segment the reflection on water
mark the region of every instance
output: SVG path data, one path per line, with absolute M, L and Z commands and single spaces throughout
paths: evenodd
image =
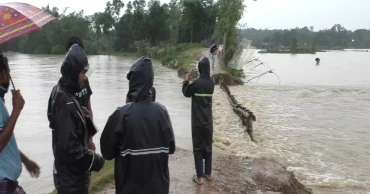
M 365 194 L 365 190 L 370 191 L 370 144 L 369 123 L 370 111 L 370 77 L 366 75 L 370 70 L 370 53 L 332 52 L 315 55 L 290 55 L 266 54 L 260 55 L 260 59 L 266 62 L 270 67 L 262 66 L 250 72 L 246 67 L 247 77 L 252 77 L 271 68 L 279 75 L 282 81 L 282 85 L 277 85 L 278 81 L 274 75 L 266 75 L 256 82 L 243 86 L 230 87 L 231 91 L 241 103 L 252 110 L 258 118 L 254 128 L 256 138 L 260 144 L 253 144 L 244 132 L 244 127 L 232 119 L 230 125 L 221 127 L 222 130 L 215 132 L 216 145 L 242 156 L 262 157 L 263 156 L 272 157 L 289 167 L 303 183 L 320 188 L 332 188 L 336 192 L 353 193 L 357 191 Z M 321 58 L 321 66 L 316 66 L 314 60 L 317 56 Z M 319 189 L 319 193 L 328 193 L 329 191 Z M 233 114 L 231 109 L 224 108 L 228 110 L 227 115 Z M 223 93 L 217 90 L 215 98 Z
M 9 58 L 11 72 L 16 88 L 21 90 L 26 102 L 24 109 L 18 121 L 15 133 L 19 148 L 28 156 L 40 165 L 42 173 L 40 179 L 31 179 L 25 167 L 19 180 L 21 185 L 26 189 L 28 193 L 47 193 L 53 190 L 52 166 L 53 160 L 51 145 L 51 132 L 49 128 L 46 114 L 48 99 L 52 88 L 57 82 L 60 77 L 60 66 L 63 60 L 64 56 L 41 55 L 27 55 L 15 53 L 5 53 Z M 89 60 L 93 73 L 89 78 L 93 93 L 91 100 L 94 113 L 94 121 L 100 131 L 94 138 L 95 143 L 100 153 L 100 134 L 110 114 L 118 107 L 124 105 L 128 88 L 128 82 L 126 78 L 126 74 L 130 67 L 136 59 L 131 58 L 100 56 L 90 56 Z M 165 105 L 170 113 L 176 136 L 177 143 L 180 147 L 191 149 L 191 144 L 189 138 L 191 137 L 190 124 L 190 99 L 184 98 L 181 92 L 181 79 L 178 78 L 176 72 L 167 68 L 162 67 L 159 63 L 154 62 L 155 74 L 155 81 L 154 85 L 157 90 L 157 101 Z M 10 113 L 11 109 L 11 94 L 6 94 L 6 104 Z

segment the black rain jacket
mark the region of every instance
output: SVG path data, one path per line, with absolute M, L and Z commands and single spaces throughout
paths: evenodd
M 196 79 L 192 82 L 186 81 L 183 82 L 182 92 L 185 97 L 192 97 L 191 124 L 192 122 L 192 132 L 193 150 L 194 154 L 209 152 L 212 152 L 213 125 L 212 110 L 212 98 L 215 86 L 214 81 L 210 76 L 210 63 L 208 58 L 204 57 L 199 61 L 198 66 L 200 77 Z
M 90 186 L 90 171 L 98 171 L 104 166 L 104 159 L 99 155 L 90 149 L 89 136 L 86 126 L 86 120 L 77 98 L 75 94 L 80 91 L 80 87 L 78 83 L 79 74 L 84 68 L 88 66 L 88 61 L 84 50 L 76 44 L 71 47 L 67 54 L 61 68 L 62 77 L 52 91 L 49 99 L 48 110 L 48 118 L 52 132 L 52 146 L 54 157 L 54 168 L 53 172 L 54 178 L 54 183 L 57 190 L 62 190 L 65 192 L 78 192 Z
M 154 75 L 152 63 L 150 59 L 145 57 L 140 57 L 133 65 L 127 75 L 129 82 L 129 92 L 132 97 L 132 102 L 124 106 L 119 108 L 110 116 L 102 133 L 100 142 L 102 155 L 105 159 L 110 160 L 115 159 L 115 180 L 116 194 L 147 194 L 151 193 L 156 194 L 168 194 L 169 190 L 170 178 L 168 165 L 169 155 L 175 153 L 175 142 L 174 135 L 170 118 L 165 106 L 151 100 L 152 93 L 150 91 L 153 85 Z

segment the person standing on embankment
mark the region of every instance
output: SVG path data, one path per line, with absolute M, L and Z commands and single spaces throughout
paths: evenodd
M 151 89 L 151 91 L 150 89 L 152 95 L 151 99 L 154 103 L 156 99 L 156 90 L 153 86 Z M 133 101 L 131 93 L 130 94 L 129 90 L 126 96 L 126 104 L 131 102 Z
M 151 89 L 153 85 L 154 77 L 153 65 L 150 59 L 146 57 L 140 57 L 133 65 L 127 75 L 129 82 L 129 94 L 128 98 L 132 98 L 132 102 L 124 106 L 119 108 L 110 116 L 102 133 L 100 144 L 103 157 L 108 160 L 115 159 L 115 184 L 116 194 L 132 193 L 145 194 L 169 194 L 170 178 L 169 169 L 168 165 L 169 155 L 175 153 L 175 140 L 170 117 L 166 108 L 157 102 L 153 102 Z
M 76 93 L 81 91 L 82 86 L 86 78 L 86 74 L 89 69 L 88 59 L 84 50 L 75 43 L 69 50 L 61 67 L 61 72 L 62 76 L 51 92 L 48 108 L 48 118 L 52 132 L 52 148 L 55 160 L 53 172 L 54 180 L 54 184 L 59 194 L 87 194 L 90 185 L 91 171 L 99 171 L 104 165 L 105 161 L 100 155 L 93 151 L 90 143 L 89 134 L 86 125 L 86 119 L 84 113 L 76 96 Z
M 198 67 L 200 76 L 192 82 L 190 84 L 190 73 L 186 73 L 185 80 L 183 83 L 182 90 L 184 97 L 192 97 L 192 108 L 191 113 L 192 131 L 193 151 L 196 171 L 196 175 L 194 175 L 193 180 L 198 184 L 202 184 L 202 178 L 204 177 L 211 182 L 212 178 L 211 176 L 212 166 L 212 151 L 213 129 L 212 106 L 212 98 L 215 84 L 213 79 L 210 76 L 210 63 L 207 57 L 203 57 L 198 63 Z M 205 161 L 205 168 L 203 172 L 203 158 Z
M 93 120 L 93 113 L 91 104 L 91 100 L 92 91 L 90 86 L 88 77 L 86 77 L 80 92 L 76 93 L 76 96 L 79 101 L 81 107 L 86 107 L 90 113 L 91 115 L 90 119 Z M 82 49 L 86 49 L 84 47 L 83 41 L 80 38 L 75 36 L 71 36 L 67 41 L 66 50 L 66 54 L 70 48 L 73 44 L 78 44 Z M 93 142 L 92 136 L 90 136 L 90 142 L 92 150 L 96 151 L 95 145 Z

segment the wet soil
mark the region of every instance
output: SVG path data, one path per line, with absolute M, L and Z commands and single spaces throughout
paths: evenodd
M 308 194 L 313 192 L 301 184 L 294 178 L 293 174 L 289 172 L 282 166 L 272 159 L 255 159 L 245 158 L 229 155 L 223 153 L 215 152 L 213 158 L 213 181 L 209 181 L 203 180 L 204 184 L 200 186 L 196 184 L 192 181 L 192 177 L 195 173 L 193 155 L 191 151 L 177 148 L 176 153 L 170 157 L 169 167 L 171 180 L 170 189 L 170 194 L 177 194 L 181 193 L 188 194 L 218 194 L 222 193 L 229 194 L 271 194 L 275 193 L 294 194 Z M 107 186 L 104 190 L 97 193 L 104 194 L 115 194 L 115 189 L 113 184 Z

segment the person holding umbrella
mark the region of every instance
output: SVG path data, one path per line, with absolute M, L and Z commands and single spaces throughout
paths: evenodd
M 15 126 L 18 119 L 24 106 L 25 102 L 19 90 L 12 91 L 13 99 L 13 108 L 12 112 L 9 117 L 8 111 L 5 106 L 4 99 L 5 94 L 7 93 L 10 85 L 10 80 L 8 64 L 7 65 L 8 59 L 1 54 L 0 55 L 0 165 L 0 193 L 3 194 L 13 194 L 11 193 L 23 194 L 25 193 L 22 187 L 19 186 L 17 181 L 22 171 L 22 162 L 30 173 L 32 177 L 38 178 L 40 174 L 40 169 L 38 165 L 33 161 L 29 159 L 18 149 L 14 132 Z
M 75 94 L 80 91 L 86 78 L 86 74 L 89 69 L 88 60 L 85 51 L 77 44 L 73 44 L 69 50 L 65 58 L 61 68 L 62 77 L 53 89 L 51 93 L 48 110 L 48 118 L 52 132 L 52 147 L 54 155 L 54 184 L 59 194 L 87 194 L 90 183 L 91 171 L 99 171 L 104 165 L 105 161 L 102 156 L 93 151 L 89 139 L 90 135 L 88 131 L 88 126 L 87 118 L 83 117 L 84 113 Z

